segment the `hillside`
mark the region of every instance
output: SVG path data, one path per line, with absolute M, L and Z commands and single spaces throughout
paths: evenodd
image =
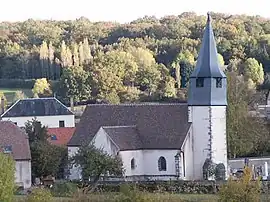
M 0 88 L 18 88 L 17 83 L 14 79 L 28 80 L 42 78 L 61 82 L 54 86 L 53 90 L 63 101 L 67 101 L 71 96 L 76 101 L 85 101 L 91 99 L 97 99 L 115 103 L 122 102 L 132 102 L 137 100 L 160 99 L 171 97 L 185 99 L 185 89 L 188 83 L 189 76 L 195 65 L 204 27 L 206 22 L 206 16 L 198 16 L 193 13 L 183 13 L 178 16 L 167 16 L 159 19 L 147 16 L 127 24 L 121 24 L 109 22 L 102 22 L 94 23 L 83 17 L 74 21 L 37 21 L 30 19 L 24 22 L 11 23 L 7 22 L 0 23 L 0 79 L 5 79 L 5 82 L 0 82 Z M 240 74 L 245 74 L 257 87 L 264 83 L 264 88 L 269 88 L 268 81 L 268 73 L 270 69 L 270 20 L 260 17 L 237 15 L 229 16 L 218 13 L 212 13 L 213 24 L 221 65 L 227 65 L 227 69 L 236 71 Z M 20 83 L 20 88 L 29 88 L 29 84 Z

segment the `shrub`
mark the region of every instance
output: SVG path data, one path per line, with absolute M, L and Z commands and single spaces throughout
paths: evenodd
M 31 193 L 28 196 L 26 201 L 29 202 L 50 202 L 54 199 L 53 198 L 50 191 L 44 188 L 36 188 L 34 189 L 33 189 Z
M 15 189 L 15 174 L 14 176 L 15 170 L 15 163 L 11 156 L 0 153 L 0 201 L 9 202 L 13 201 L 13 197 Z
M 149 197 L 149 195 L 145 194 L 144 193 L 139 191 L 136 187 L 136 186 L 125 185 L 121 185 L 120 188 L 120 194 L 115 197 L 114 201 L 117 202 L 152 202 L 156 201 L 153 197 Z
M 243 177 L 239 180 L 235 180 L 229 179 L 226 185 L 221 186 L 219 193 L 219 201 L 222 202 L 259 202 L 260 200 L 260 195 L 261 189 L 260 182 L 259 180 L 255 181 L 252 181 L 251 169 L 247 167 L 245 167 Z
M 53 196 L 60 197 L 69 197 L 74 195 L 74 194 L 77 190 L 77 185 L 73 183 L 67 182 L 61 182 L 59 183 L 55 183 L 52 189 L 52 192 Z

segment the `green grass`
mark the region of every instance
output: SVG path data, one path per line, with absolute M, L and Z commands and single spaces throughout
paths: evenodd
M 188 202 L 216 202 L 218 198 L 217 195 L 199 194 L 149 194 L 155 201 L 160 202 L 160 201 L 165 202 L 183 202 L 181 201 Z M 94 202 L 105 202 L 103 201 L 109 202 L 113 202 L 113 197 L 114 199 L 115 194 L 102 194 L 104 195 L 98 194 L 94 194 L 87 197 L 89 201 Z M 75 198 L 74 198 L 54 197 L 54 198 L 53 202 L 75 202 L 80 200 Z M 16 196 L 15 198 L 15 202 L 24 202 L 25 196 Z
M 188 202 L 217 202 L 218 200 L 218 195 L 204 194 L 149 194 L 155 201 L 160 202 Z M 91 195 L 88 197 L 88 201 L 93 202 L 113 202 L 113 197 L 114 199 L 115 194 L 102 194 L 104 195 L 98 194 L 93 194 L 95 195 Z M 52 202 L 75 202 L 80 200 L 77 198 L 72 198 L 54 197 Z M 24 202 L 26 197 L 24 196 L 16 196 L 14 202 Z M 270 201 L 270 196 L 265 194 L 263 195 L 262 196 L 262 202 L 266 202 Z
M 0 91 L 3 92 L 7 100 L 8 104 L 10 104 L 14 102 L 15 100 L 15 92 L 17 91 L 21 91 L 25 94 L 26 98 L 34 97 L 33 96 L 33 94 L 31 89 L 27 89 L 11 88 L 0 88 Z

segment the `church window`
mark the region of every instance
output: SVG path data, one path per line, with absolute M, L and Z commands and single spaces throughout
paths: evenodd
M 201 88 L 199 87 L 204 87 L 204 78 L 197 78 L 196 81 L 196 87 Z
M 131 163 L 131 169 L 134 170 L 135 168 L 135 160 L 136 159 L 132 158 Z
M 216 88 L 222 88 L 222 78 L 216 78 Z
M 159 171 L 166 171 L 167 170 L 166 165 L 166 159 L 162 156 L 161 156 L 158 161 L 158 165 Z

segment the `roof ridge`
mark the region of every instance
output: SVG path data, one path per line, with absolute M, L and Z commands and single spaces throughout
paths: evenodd
M 113 128 L 135 128 L 138 126 L 134 125 L 123 125 L 121 126 L 100 126 L 104 129 Z
M 152 105 L 173 105 L 171 106 L 178 105 L 187 105 L 187 102 L 183 102 L 181 103 L 127 103 L 111 104 L 107 104 L 103 103 L 101 104 L 89 104 L 86 106 L 137 106 Z

